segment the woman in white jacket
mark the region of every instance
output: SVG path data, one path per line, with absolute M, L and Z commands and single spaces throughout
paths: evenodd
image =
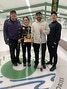
M 45 58 L 46 44 L 46 35 L 49 34 L 50 30 L 48 25 L 43 19 L 42 21 L 42 16 L 41 12 L 37 12 L 36 15 L 36 21 L 33 23 L 32 24 L 31 36 L 34 41 L 33 45 L 34 49 L 35 57 L 35 63 L 34 68 L 37 68 L 39 61 L 39 54 L 40 42 L 42 46 L 41 47 L 42 51 L 41 49 L 41 63 L 44 69 L 45 67 L 46 69 L 45 62 Z

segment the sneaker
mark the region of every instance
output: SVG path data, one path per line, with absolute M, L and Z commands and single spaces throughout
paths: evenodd
M 23 64 L 24 68 L 26 65 L 27 64 Z
M 14 66 L 18 66 L 18 64 L 17 63 L 13 63 Z
M 28 62 L 28 66 L 31 66 L 30 62 L 29 64 Z
M 45 70 L 46 68 L 46 67 L 44 63 L 43 65 L 42 65 Z
M 51 64 L 51 65 L 53 64 L 49 61 L 46 63 L 47 65 Z
M 34 66 L 35 70 L 36 69 L 38 65 L 36 63 Z
M 54 71 L 56 68 L 56 66 L 52 66 L 50 69 L 50 71 Z
M 19 60 L 17 63 L 22 64 Z

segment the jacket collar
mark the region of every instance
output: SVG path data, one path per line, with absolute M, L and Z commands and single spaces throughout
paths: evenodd
M 44 22 L 44 18 L 43 20 L 42 18 L 40 22 L 39 21 L 38 22 L 36 18 L 35 22 L 39 23 Z

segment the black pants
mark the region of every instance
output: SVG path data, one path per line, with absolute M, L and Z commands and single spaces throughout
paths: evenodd
M 58 43 L 56 44 L 57 45 L 53 44 L 53 42 L 47 42 L 49 54 L 50 56 L 50 61 L 52 64 L 52 60 L 54 57 L 54 61 L 53 66 L 56 66 L 57 62 L 57 51 Z
M 40 44 L 35 43 L 33 44 L 35 56 L 35 64 L 38 65 L 39 61 L 39 52 Z M 41 50 L 42 48 L 41 55 L 41 63 L 42 65 L 45 64 L 45 55 L 46 47 L 46 43 L 44 43 L 43 42 L 42 46 Z
M 27 51 L 28 63 L 32 62 L 31 61 L 31 43 L 26 43 L 22 42 L 22 46 L 23 56 L 23 63 L 26 64 L 26 49 L 27 47 Z
M 20 43 L 19 45 L 18 40 L 10 39 L 9 38 L 9 42 L 10 54 L 12 63 L 17 63 L 19 60 L 20 46 Z

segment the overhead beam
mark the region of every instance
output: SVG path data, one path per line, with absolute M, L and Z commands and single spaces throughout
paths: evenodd
M 15 11 L 27 9 L 30 8 L 28 6 L 24 6 L 24 7 L 13 8 L 5 10 L 2 11 L 4 12 L 0 12 L 1 13 L 6 13 L 11 11 L 9 10 L 15 9 L 13 10 L 17 10 Z M 47 5 L 45 6 L 51 6 L 53 4 L 49 3 L 45 2 L 46 3 L 42 3 L 29 6 L 32 8 L 34 8 L 43 6 Z M 65 6 L 59 5 L 58 8 L 67 9 L 67 6 Z
M 67 20 L 67 18 L 61 17 L 57 17 L 61 19 L 62 18 L 66 20 Z M 51 17 L 49 16 L 51 15 L 47 15 L 46 16 L 47 19 L 47 16 Z M 22 16 L 18 18 L 23 18 L 23 16 Z M 27 15 L 28 17 L 32 15 Z M 33 14 L 32 16 L 34 16 Z M 45 15 L 45 14 L 44 13 L 44 15 Z M 45 19 L 45 18 L 44 17 L 44 19 Z
M 32 14 L 30 13 L 34 14 L 39 10 L 30 12 L 29 12 L 17 14 L 17 16 L 25 15 Z M 40 10 L 38 11 L 49 13 L 51 13 L 51 11 L 47 11 L 42 9 L 43 10 Z M 63 16 L 67 16 L 67 14 L 59 13 L 57 13 Z M 9 17 L 8 15 L 7 17 Z

